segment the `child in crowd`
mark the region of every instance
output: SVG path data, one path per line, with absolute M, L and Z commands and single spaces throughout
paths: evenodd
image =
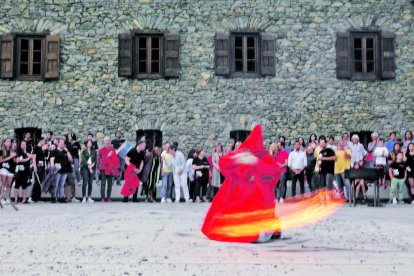
M 375 158 L 375 168 L 380 169 L 384 171 L 384 169 L 386 166 L 387 162 L 387 158 L 389 154 L 388 149 L 386 148 L 384 143 L 385 143 L 384 139 L 380 138 L 378 142 L 377 146 L 374 151 L 373 154 Z M 379 185 L 385 188 L 387 187 L 387 185 L 385 179 L 385 172 L 383 178 L 379 180 Z
M 403 205 L 403 199 L 404 195 L 403 188 L 405 186 L 405 182 L 407 175 L 406 167 L 403 161 L 403 153 L 399 152 L 397 155 L 396 161 L 391 164 L 389 171 L 390 178 L 391 180 L 390 199 L 389 203 L 397 204 L 396 193 L 397 189 L 399 194 L 399 198 L 398 202 Z M 392 200 L 391 202 L 391 198 L 393 198 Z

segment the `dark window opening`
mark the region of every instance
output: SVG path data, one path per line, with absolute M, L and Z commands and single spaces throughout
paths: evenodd
M 372 141 L 371 137 L 372 131 L 354 131 L 350 133 L 350 137 L 352 138 L 352 135 L 357 134 L 359 137 L 360 143 L 363 144 L 364 147 L 367 151 L 368 147 L 368 144 Z
M 356 35 L 353 36 L 353 53 L 354 73 L 365 75 L 369 74 L 374 75 L 376 74 L 377 68 L 376 64 L 378 59 L 378 51 L 376 46 L 377 42 L 377 36 L 371 34 L 366 36 Z
M 43 65 L 45 61 L 44 52 L 44 37 L 18 37 L 17 39 L 18 59 L 17 63 L 19 67 L 17 71 L 19 77 L 23 79 L 42 79 L 43 71 Z
M 258 35 L 251 35 L 237 34 L 233 36 L 234 46 L 234 72 L 237 74 L 254 74 L 258 73 L 257 69 L 258 57 L 258 49 L 259 51 L 258 42 Z
M 156 146 L 162 148 L 162 131 L 155 129 L 149 129 L 145 130 L 137 130 L 136 133 L 136 139 L 137 143 L 144 135 L 145 137 L 146 145 L 147 149 L 151 149 Z
M 234 131 L 230 131 L 230 138 L 233 139 L 234 139 L 235 143 L 240 142 L 244 142 L 249 135 L 251 131 L 245 130 L 232 130 Z
M 162 57 L 161 55 L 162 51 L 162 46 L 163 36 L 137 36 L 135 42 L 136 40 L 136 54 L 137 52 L 136 64 L 137 68 L 136 69 L 138 76 L 147 77 L 151 76 L 156 77 L 161 77 L 161 67 L 160 65 Z

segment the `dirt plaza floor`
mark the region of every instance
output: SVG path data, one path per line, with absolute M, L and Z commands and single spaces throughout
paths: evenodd
M 43 202 L 29 205 L 17 204 L 20 209 L 17 213 L 9 205 L 0 211 L 0 275 L 346 275 L 412 275 L 414 268 L 414 205 L 390 205 L 380 208 L 361 206 L 353 207 L 343 206 L 336 214 L 325 221 L 305 228 L 283 231 L 282 239 L 263 244 L 225 243 L 208 240 L 199 230 L 210 203 L 126 203 L 119 202 L 84 204 L 79 203 L 57 204 Z

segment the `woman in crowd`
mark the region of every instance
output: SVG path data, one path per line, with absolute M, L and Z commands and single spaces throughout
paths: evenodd
M 314 133 L 310 135 L 308 142 L 308 146 L 311 146 L 314 150 L 318 145 L 318 139 L 316 134 Z
M 408 145 L 413 142 L 413 136 L 412 131 L 407 130 L 404 135 L 403 146 L 403 148 L 408 148 Z
M 15 170 L 15 164 L 14 160 L 16 153 L 12 148 L 12 140 L 9 138 L 5 138 L 2 143 L 0 154 L 0 196 L 2 195 L 4 187 L 6 188 L 7 194 L 6 201 L 1 203 L 10 203 L 10 196 L 11 184 L 14 176 Z
M 404 159 L 406 167 L 407 173 L 407 179 L 409 186 L 407 188 L 410 193 L 409 203 L 414 204 L 413 198 L 414 198 L 414 149 L 414 143 L 412 142 L 408 144 L 408 148 L 405 153 Z
M 192 165 L 195 158 L 197 158 L 197 152 L 195 149 L 191 149 L 188 155 L 186 165 L 186 169 L 188 176 L 189 193 L 191 202 L 192 201 L 195 201 L 196 198 L 195 193 L 195 172 Z
M 362 203 L 365 203 L 367 198 L 366 193 L 367 189 L 368 191 L 368 187 L 365 183 L 363 179 L 355 179 L 352 183 L 352 188 L 355 192 L 355 200 L 358 201 L 358 199 L 361 189 L 363 194 L 363 199 Z M 363 166 L 363 162 L 362 160 L 360 161 L 355 163 L 353 167 L 353 169 L 357 170 L 358 169 Z
M 80 176 L 80 166 L 79 155 L 81 150 L 81 146 L 79 142 L 77 140 L 76 134 L 74 133 L 70 133 L 68 136 L 68 142 L 70 143 L 70 147 L 68 147 L 73 158 L 73 161 L 72 161 L 76 178 L 76 180 L 79 187 L 81 183 L 80 181 L 81 177 Z
M 155 202 L 156 196 L 156 185 L 158 182 L 160 178 L 161 158 L 160 159 L 161 152 L 161 148 L 157 146 L 155 146 L 153 150 L 152 157 L 152 164 L 148 180 L 148 189 L 147 194 L 148 202 Z
M 272 142 L 269 146 L 268 151 L 270 155 L 274 157 L 276 153 L 277 149 L 277 144 L 273 143 Z
M 22 141 L 18 150 L 15 158 L 16 168 L 16 174 L 14 194 L 14 202 L 16 205 L 18 201 L 19 189 L 21 186 L 22 190 L 22 203 L 28 203 L 27 198 L 27 188 L 30 184 L 30 164 L 33 159 L 34 162 L 34 156 L 26 152 L 26 145 L 27 147 L 26 141 Z M 34 166 L 34 170 L 36 173 L 36 166 Z
M 72 160 L 72 157 L 70 153 L 65 144 L 65 140 L 62 138 L 58 140 L 58 145 L 56 149 L 51 153 L 50 157 L 50 161 L 51 167 L 56 167 L 58 170 L 55 180 L 55 187 L 56 191 L 55 194 L 55 198 L 52 198 L 52 203 L 55 203 L 57 199 L 61 203 L 67 203 L 65 196 L 64 189 L 64 185 L 66 181 L 67 175 L 70 171 L 71 164 Z
M 216 146 L 215 151 L 212 156 L 212 163 L 213 167 L 211 185 L 212 183 L 213 191 L 213 198 L 210 198 L 211 201 L 217 193 L 222 183 L 222 179 L 219 166 L 219 160 L 223 155 L 222 150 L 222 146 L 219 142 Z
M 305 151 L 306 147 L 304 138 L 303 137 L 299 137 L 298 142 L 299 140 L 300 146 L 300 151 Z
M 196 202 L 200 202 L 200 200 L 201 196 L 204 202 L 208 201 L 206 197 L 207 186 L 209 178 L 209 164 L 207 158 L 203 155 L 205 154 L 204 149 L 205 148 L 201 148 L 197 151 L 198 155 L 193 161 L 193 165 L 192 166 L 195 172 L 195 186 Z M 237 142 L 236 145 L 237 147 Z
M 353 167 L 355 163 L 359 162 L 364 159 L 364 158 L 367 154 L 367 152 L 364 148 L 364 147 L 359 141 L 359 136 L 355 134 L 354 134 L 351 139 L 352 140 L 352 144 L 350 144 L 351 156 L 351 167 Z M 362 165 L 360 164 L 361 167 L 363 164 L 363 162 L 362 161 Z
M 86 147 L 81 153 L 81 162 L 80 166 L 83 178 L 82 190 L 82 194 L 83 198 L 82 203 L 93 203 L 94 201 L 91 197 L 92 191 L 92 187 L 95 169 L 96 169 L 97 155 L 96 151 L 93 147 L 93 144 L 91 140 L 87 140 Z M 86 199 L 86 186 L 88 186 L 88 196 Z

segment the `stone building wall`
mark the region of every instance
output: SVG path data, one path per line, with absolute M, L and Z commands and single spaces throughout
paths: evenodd
M 135 140 L 135 130 L 143 128 L 162 129 L 164 140 L 178 140 L 186 149 L 200 145 L 211 146 L 217 141 L 227 141 L 230 131 L 236 129 L 249 129 L 256 121 L 264 124 L 266 142 L 274 141 L 278 135 L 283 134 L 290 140 L 313 133 L 338 135 L 344 131 L 372 130 L 383 134 L 395 129 L 401 136 L 405 130 L 414 128 L 413 95 L 414 57 L 414 24 L 412 19 L 414 6 L 407 0 L 366 0 L 362 1 L 300 0 L 263 0 L 257 1 L 219 0 L 83 0 L 10 1 L 1 0 L 0 19 L 0 34 L 15 32 L 48 32 L 61 35 L 60 78 L 54 81 L 34 81 L 0 80 L 0 137 L 13 136 L 15 128 L 36 126 L 45 131 L 51 129 L 58 134 L 73 131 L 83 139 L 88 131 L 98 132 L 100 136 L 114 133 L 115 129 L 120 128 L 129 140 Z M 336 78 L 335 45 L 336 33 L 365 26 L 396 33 L 396 79 L 388 81 L 358 81 L 340 80 Z M 180 33 L 180 79 L 138 80 L 118 77 L 118 34 L 141 29 L 149 29 Z M 273 77 L 243 79 L 214 76 L 214 33 L 239 29 L 258 30 L 276 33 L 276 73 Z

